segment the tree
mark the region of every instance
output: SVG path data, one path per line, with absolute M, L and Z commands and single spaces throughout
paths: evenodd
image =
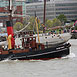
M 27 29 L 32 30 L 35 28 L 35 17 L 30 17 L 30 18 L 29 20 L 30 24 L 27 28 Z
M 35 21 L 35 17 L 30 17 L 29 21 L 30 23 L 30 24 L 27 28 L 27 29 L 36 31 L 36 26 Z M 40 21 L 41 20 L 37 19 L 38 27 L 40 30 Z
M 48 21 L 47 19 L 45 24 L 47 28 L 49 28 L 53 26 L 53 21 L 49 20 Z
M 46 27 L 48 28 L 56 26 L 61 26 L 61 21 L 59 19 L 55 18 L 52 20 L 46 20 Z
M 14 29 L 18 31 L 22 29 L 23 28 L 23 24 L 20 22 L 16 22 L 14 26 Z
M 22 24 L 23 22 L 23 27 L 25 27 L 29 21 L 30 19 L 30 17 L 25 17 L 24 19 L 23 17 L 23 21 Z
M 64 24 L 67 20 L 66 16 L 64 14 L 60 14 L 57 18 L 60 20 L 62 25 L 64 25 Z
M 53 21 L 53 26 L 61 26 L 61 21 L 59 19 L 55 18 L 51 21 Z

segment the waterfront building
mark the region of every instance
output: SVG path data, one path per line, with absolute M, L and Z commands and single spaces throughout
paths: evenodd
M 46 5 L 46 19 L 51 19 L 51 20 L 56 17 L 60 15 L 60 14 L 64 14 L 67 18 L 67 20 L 73 20 L 77 19 L 77 0 L 51 0 L 47 2 Z M 36 12 L 37 17 L 38 16 L 42 23 L 43 21 L 43 14 L 44 6 L 44 2 L 39 2 L 35 3 L 29 3 L 27 4 L 26 2 L 26 15 L 35 16 L 35 10 Z
M 43 2 L 45 0 L 26 0 L 26 3 L 34 3 L 39 2 Z M 51 0 L 47 0 L 45 1 L 49 1 Z
M 20 15 L 22 15 L 22 18 L 21 16 L 19 17 L 13 17 L 13 21 L 14 23 L 17 22 L 22 22 L 22 19 L 25 15 L 25 11 L 26 13 L 25 8 L 25 0 L 12 0 L 13 2 L 12 1 L 14 8 L 17 10 L 13 13 Z M 9 3 L 9 1 L 7 0 L 0 0 L 0 14 L 4 14 L 9 13 L 8 9 Z M 6 20 L 8 20 L 8 16 L 2 16 L 0 15 L 0 22 L 3 23 L 4 27 L 6 24 Z

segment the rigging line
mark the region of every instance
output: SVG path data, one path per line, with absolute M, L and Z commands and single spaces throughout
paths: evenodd
M 25 27 L 20 30 L 15 32 L 16 33 L 18 33 L 22 31 L 28 27 L 30 23 L 29 21 L 28 23 Z

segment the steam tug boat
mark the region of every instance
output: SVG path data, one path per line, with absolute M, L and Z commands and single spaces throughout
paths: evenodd
M 48 43 L 47 41 L 45 45 L 39 42 L 38 44 L 36 41 L 36 36 L 32 36 L 34 35 L 30 32 L 26 32 L 26 33 L 27 34 L 23 33 L 23 36 L 21 40 L 22 40 L 22 47 L 18 47 L 18 49 L 15 45 L 15 41 L 13 31 L 13 27 L 11 23 L 11 21 L 7 21 L 6 24 L 7 24 L 7 28 L 8 38 L 7 37 L 8 41 L 8 48 L 6 48 L 6 49 L 1 46 L 0 47 L 0 61 L 3 60 L 7 59 L 14 60 L 18 59 L 19 60 L 34 60 L 32 59 L 37 60 L 41 59 L 44 60 L 56 58 L 59 58 L 69 55 L 70 51 L 69 47 L 70 49 L 70 44 L 68 43 L 69 44 L 65 43 L 60 44 L 56 45 L 58 44 L 54 45 L 48 44 Z M 18 40 L 17 42 L 19 42 Z
M 14 34 L 13 30 L 12 19 L 12 7 L 11 3 L 12 5 L 12 0 L 9 0 L 9 14 L 10 12 L 9 16 L 9 20 L 7 21 L 6 22 L 7 29 L 8 39 L 7 37 L 8 45 L 6 49 L 4 45 L 0 45 L 0 61 L 7 59 L 14 60 L 18 59 L 19 60 L 34 60 L 32 59 L 37 60 L 41 59 L 44 60 L 56 58 L 59 58 L 69 55 L 70 51 L 70 44 L 68 43 L 63 43 L 57 44 L 57 43 L 53 45 L 46 41 L 46 44 L 42 43 L 40 43 L 39 32 L 38 28 L 37 17 L 35 17 L 36 23 L 37 32 L 38 38 L 38 42 L 36 42 L 36 36 L 32 36 L 34 35 L 30 32 L 27 32 L 22 34 L 22 40 L 21 38 L 22 42 L 22 46 L 20 47 L 21 46 L 16 46 L 15 42 Z M 19 42 L 18 39 L 16 42 Z M 44 18 L 45 20 L 45 17 Z

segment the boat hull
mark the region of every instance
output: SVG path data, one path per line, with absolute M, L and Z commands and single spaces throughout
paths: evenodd
M 38 59 L 43 60 L 44 60 L 56 58 L 59 58 L 69 55 L 70 51 L 70 47 L 69 49 L 70 45 L 71 44 L 67 44 L 63 45 L 55 47 L 47 48 L 43 50 L 32 51 L 20 53 L 16 53 L 16 54 L 10 52 L 9 54 L 5 55 L 0 55 L 0 60 L 10 59 L 11 60 L 17 60 L 15 59 L 22 60 L 34 60 L 32 59 L 36 60 L 40 60 Z
M 73 39 L 77 39 L 77 32 L 75 33 L 71 33 L 72 37 L 71 38 Z
M 69 55 L 69 49 L 67 47 L 66 49 L 56 52 L 55 51 L 51 52 L 43 53 L 32 55 L 21 58 L 17 58 L 20 60 L 46 60 L 50 59 L 59 58 Z

